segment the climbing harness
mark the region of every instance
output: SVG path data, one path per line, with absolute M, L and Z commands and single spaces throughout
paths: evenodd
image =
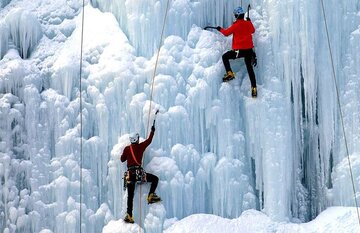
M 123 183 L 124 181 L 123 190 L 125 191 L 127 187 L 127 184 L 131 183 L 135 183 L 140 184 L 146 182 L 146 173 L 144 169 L 142 168 L 140 164 L 137 160 L 133 150 L 132 145 L 130 145 L 130 151 L 133 159 L 137 165 L 135 166 L 130 166 L 126 172 L 124 172 Z
M 140 166 L 132 166 L 128 168 L 128 169 L 124 174 L 123 180 L 124 180 L 123 190 L 125 191 L 127 187 L 127 184 L 133 183 L 140 184 L 145 183 L 147 182 L 147 178 L 145 170 Z
M 131 166 L 133 167 L 129 167 L 127 173 L 127 182 L 135 182 L 139 184 L 147 182 L 147 179 L 145 170 L 140 166 Z
M 324 5 L 323 0 L 320 0 L 321 4 L 324 21 L 325 25 L 327 40 L 330 56 L 331 63 L 332 67 L 332 71 L 333 75 L 332 75 L 335 86 L 336 92 L 337 101 L 338 105 L 341 122 L 343 135 L 344 136 L 344 140 L 346 151 L 349 168 L 350 175 L 351 179 L 354 198 L 357 214 L 359 226 L 360 226 L 360 215 L 357 201 L 356 196 L 356 191 L 354 181 L 354 177 L 353 175 L 351 162 L 349 152 L 348 146 L 343 117 L 343 114 L 341 106 L 340 99 L 339 91 L 336 79 L 336 75 L 335 70 L 333 58 L 330 42 L 328 28 Z

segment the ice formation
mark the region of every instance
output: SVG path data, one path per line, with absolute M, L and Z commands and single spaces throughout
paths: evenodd
M 8 31 L 9 39 L 15 46 L 19 51 L 21 58 L 29 58 L 32 52 L 35 48 L 42 36 L 42 31 L 41 26 L 37 18 L 31 13 L 25 10 L 19 9 L 15 9 L 9 12 L 4 20 L 9 30 Z M 7 42 L 5 38 L 7 34 L 2 36 L 2 40 L 4 38 L 4 42 L 1 40 L 1 44 L 5 44 Z
M 57 232 L 112 232 L 120 224 L 125 232 L 138 232 L 140 228 L 150 232 L 160 232 L 193 223 L 191 219 L 202 213 L 219 215 L 201 218 L 205 222 L 211 219 L 225 220 L 228 232 L 233 232 L 233 219 L 250 217 L 261 222 L 265 230 L 269 221 L 282 229 L 276 222 L 308 222 L 330 206 L 354 206 L 354 195 L 351 184 L 347 156 L 348 151 L 355 179 L 355 189 L 359 192 L 360 108 L 359 95 L 360 10 L 357 0 L 343 2 L 327 1 L 325 6 L 337 85 L 335 85 L 321 4 L 317 1 L 251 1 L 250 16 L 257 30 L 254 36 L 258 61 L 256 72 L 259 96 L 256 100 L 250 97 L 250 84 L 242 60 L 231 63 L 237 78 L 229 83 L 220 83 L 224 71 L 220 56 L 231 47 L 231 38 L 226 38 L 217 32 L 202 30 L 207 25 L 227 27 L 232 23 L 232 10 L 239 2 L 213 0 L 201 1 L 179 0 L 170 1 L 163 40 L 160 36 L 168 0 L 130 1 L 112 1 L 92 0 L 87 2 L 84 13 L 79 1 L 51 0 L 27 2 L 29 1 L 1 1 L 0 48 L 0 232 Z M 149 184 L 136 188 L 134 206 L 135 225 L 125 225 L 121 223 L 125 213 L 127 195 L 122 188 L 122 176 L 127 167 L 118 160 L 131 132 L 139 132 L 143 141 L 148 135 L 156 109 L 161 110 L 156 119 L 156 130 L 153 142 L 145 153 L 144 168 L 160 177 L 157 193 L 163 198 L 162 205 L 148 206 L 146 200 Z M 286 229 L 302 231 L 310 228 L 290 224 Z M 153 75 L 159 43 L 161 44 L 157 72 Z M 82 67 L 80 80 L 80 48 L 83 31 Z M 343 208 L 344 216 L 353 215 L 353 211 Z M 344 145 L 343 121 L 348 148 Z M 322 220 L 313 223 L 322 227 Z M 82 31 L 82 12 L 85 20 Z
M 0 8 L 3 7 L 4 7 L 12 0 L 0 0 Z
M 0 58 L 2 59 L 4 55 L 5 55 L 8 50 L 9 44 L 8 45 L 9 34 L 8 30 L 9 30 L 6 24 L 2 21 L 0 21 Z

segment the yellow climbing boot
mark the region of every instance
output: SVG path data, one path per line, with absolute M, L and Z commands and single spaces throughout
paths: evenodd
M 229 71 L 224 75 L 223 80 L 225 82 L 229 81 L 235 78 L 235 76 L 233 72 L 231 71 Z
M 160 197 L 155 194 L 157 193 L 150 193 L 147 198 L 148 204 L 157 203 L 155 202 L 160 202 L 161 200 L 161 198 Z
M 134 218 L 128 214 L 127 213 L 124 219 L 125 222 L 130 223 L 134 223 Z
M 255 87 L 251 87 L 251 94 L 253 98 L 256 98 L 257 96 L 257 88 Z

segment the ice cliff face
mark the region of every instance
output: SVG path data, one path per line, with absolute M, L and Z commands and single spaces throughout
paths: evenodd
M 242 60 L 231 63 L 238 78 L 229 83 L 220 83 L 224 71 L 220 56 L 231 47 L 231 39 L 214 32 L 201 30 L 207 25 L 228 27 L 232 21 L 232 10 L 239 3 L 234 1 L 170 1 L 169 7 L 156 75 L 153 80 L 153 73 L 167 1 L 90 1 L 85 8 L 82 78 L 80 87 L 81 3 L 76 1 L 36 1 L 29 3 L 14 1 L 1 1 L 0 40 L 0 140 L 0 229 L 9 232 L 40 232 L 43 228 L 56 232 L 78 232 L 81 224 L 84 232 L 99 232 L 109 220 L 122 218 L 126 207 L 126 196 L 122 188 L 122 175 L 127 167 L 118 160 L 122 150 L 128 143 L 128 133 L 137 131 L 145 138 L 153 120 L 155 109 L 159 109 L 154 140 L 146 153 L 144 163 L 146 170 L 159 176 L 160 181 L 157 193 L 162 196 L 167 218 L 182 218 L 195 213 L 210 213 L 234 219 L 247 209 L 260 209 L 274 220 L 311 220 L 327 207 L 334 205 L 354 205 L 344 138 L 339 111 L 341 106 L 346 137 L 355 177 L 359 176 L 359 162 L 360 112 L 359 97 L 360 7 L 358 1 L 326 2 L 325 7 L 340 103 L 337 98 L 321 3 L 316 1 L 279 2 L 267 1 L 251 1 L 250 16 L 257 30 L 254 39 L 258 62 L 256 72 L 259 96 L 256 100 L 250 97 L 250 84 Z M 145 185 L 135 193 L 134 212 L 137 221 L 150 210 L 138 199 L 145 201 L 148 187 Z M 151 222 L 142 218 L 144 224 L 151 228 Z M 360 184 L 356 181 L 356 189 L 360 190 Z

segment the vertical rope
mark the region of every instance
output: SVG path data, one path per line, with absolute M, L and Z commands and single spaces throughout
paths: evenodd
M 335 85 L 337 99 L 340 116 L 341 121 L 342 129 L 346 151 L 349 168 L 352 185 L 353 192 L 355 205 L 356 207 L 357 214 L 359 226 L 360 226 L 360 215 L 358 207 L 358 205 L 356 197 L 356 192 L 353 175 L 351 162 L 349 152 L 347 140 L 346 136 L 342 110 L 340 102 L 340 97 L 337 83 L 336 79 L 336 75 L 334 65 L 333 56 L 330 43 L 328 28 L 327 22 L 324 5 L 323 0 L 320 0 L 321 2 L 322 9 L 324 20 L 327 38 L 328 47 L 329 49 L 332 68 L 332 75 Z
M 152 101 L 154 86 L 154 82 L 156 74 L 159 57 L 160 51 L 161 46 L 163 38 L 165 28 L 167 16 L 170 3 L 170 0 L 167 0 L 167 2 L 163 24 L 160 39 L 157 53 L 154 70 L 152 78 L 151 90 L 150 95 L 150 100 L 149 98 L 150 103 L 149 108 L 147 125 L 146 130 L 146 135 L 148 135 L 148 131 L 150 123 L 150 117 L 151 111 Z M 139 195 L 139 202 L 140 216 L 139 223 L 140 227 L 139 228 L 139 232 L 141 232 L 141 220 L 142 222 L 141 215 L 142 206 L 141 203 L 141 199 L 142 191 L 141 186 L 140 184 Z M 142 165 L 143 163 L 143 158 L 141 163 Z
M 83 62 L 82 64 L 83 56 L 83 44 L 84 30 L 84 26 L 85 0 L 82 0 L 82 8 L 81 37 L 80 60 L 79 76 L 79 89 L 80 95 L 79 93 L 79 98 L 80 104 L 79 102 L 80 114 L 80 178 L 79 176 L 80 182 L 80 208 L 79 212 L 80 216 L 80 226 L 79 232 L 82 233 L 82 201 L 83 203 L 82 196 L 82 188 L 83 190 L 82 183 L 82 175 L 83 155 L 83 132 L 82 127 L 83 127 L 82 100 L 82 85 L 81 81 L 82 77 L 82 68 Z
M 159 57 L 160 50 L 163 38 L 164 31 L 166 23 L 167 16 L 169 7 L 170 0 L 167 0 L 166 10 L 165 13 L 162 30 L 157 53 L 154 70 L 152 77 L 151 91 L 150 96 L 150 103 L 148 117 L 146 132 L 146 136 L 147 135 L 150 123 L 150 118 L 152 101 L 154 85 L 154 82 L 156 74 Z

